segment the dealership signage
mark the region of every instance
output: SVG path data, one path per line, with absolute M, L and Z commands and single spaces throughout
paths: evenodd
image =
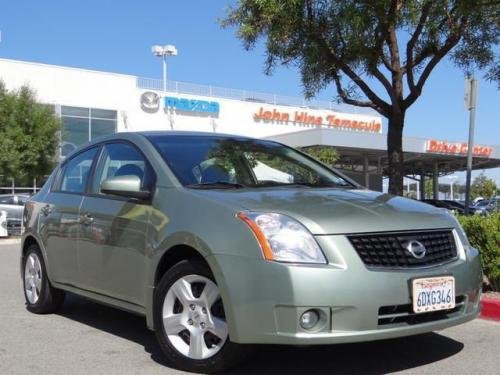
M 436 153 L 456 155 L 466 155 L 467 153 L 468 147 L 467 143 L 461 142 L 455 142 L 457 143 L 435 140 L 430 139 L 426 143 L 426 151 L 432 153 Z M 490 157 L 494 148 L 487 146 L 475 145 L 472 152 L 474 156 L 483 157 Z
M 350 130 L 373 133 L 382 133 L 382 125 L 379 119 L 367 119 L 366 117 L 349 115 L 336 113 L 332 113 L 325 116 L 305 111 L 282 111 L 275 108 L 267 109 L 262 107 L 252 115 L 255 121 L 271 122 L 280 124 L 287 124 L 291 123 L 307 125 L 324 126 L 345 130 Z
M 220 110 L 220 106 L 218 102 L 192 99 L 173 97 L 167 96 L 164 97 L 165 109 L 167 109 L 185 112 L 211 114 L 218 115 Z
M 160 98 L 158 94 L 154 92 L 150 91 L 143 92 L 140 98 L 140 103 L 142 110 L 148 113 L 154 113 L 158 111 L 160 106 Z

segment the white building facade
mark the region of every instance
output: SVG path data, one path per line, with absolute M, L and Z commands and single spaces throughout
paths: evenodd
M 62 150 L 63 156 L 73 148 L 98 136 L 116 131 L 173 130 L 216 132 L 241 135 L 260 138 L 313 128 L 320 127 L 367 133 L 382 133 L 382 122 L 380 116 L 355 113 L 346 113 L 323 108 L 323 109 L 267 103 L 251 93 L 244 99 L 245 91 L 224 89 L 225 93 L 234 97 L 241 96 L 241 100 L 214 96 L 205 92 L 213 89 L 209 86 L 192 85 L 190 90 L 187 84 L 168 82 L 173 91 L 162 92 L 154 89 L 160 81 L 140 79 L 134 76 L 10 60 L 0 59 L 0 79 L 4 81 L 8 89 L 16 89 L 23 85 L 27 85 L 35 90 L 38 100 L 44 103 L 54 105 L 56 113 L 61 116 L 63 125 L 62 134 L 63 145 Z M 206 91 L 198 95 L 186 93 L 187 91 Z
M 386 158 L 386 137 L 382 132 L 382 119 L 375 112 L 347 106 L 335 106 L 330 102 L 307 101 L 297 98 L 283 97 L 269 94 L 169 81 L 165 92 L 161 80 L 139 78 L 135 76 L 5 59 L 0 59 L 0 78 L 9 90 L 15 90 L 26 84 L 35 91 L 39 101 L 53 106 L 55 112 L 62 120 L 60 157 L 63 158 L 80 145 L 97 137 L 115 132 L 161 130 L 216 132 L 277 140 L 295 147 L 322 145 L 335 147 L 342 156 L 336 166 L 367 187 L 381 191 Z M 433 177 L 436 182 L 438 175 L 464 169 L 467 146 L 464 142 L 404 137 L 403 147 L 409 161 L 407 174 Z M 500 146 L 476 145 L 474 151 L 477 163 L 481 168 L 492 168 L 500 165 Z

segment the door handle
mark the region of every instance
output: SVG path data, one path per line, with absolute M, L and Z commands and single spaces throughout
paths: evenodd
M 81 215 L 80 219 L 81 223 L 85 225 L 89 225 L 93 223 L 94 219 L 89 213 L 84 213 L 86 214 Z
M 51 214 L 52 210 L 53 209 L 49 206 L 51 205 L 46 205 L 41 208 L 42 215 L 47 216 Z

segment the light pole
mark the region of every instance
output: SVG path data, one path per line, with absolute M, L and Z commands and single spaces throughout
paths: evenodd
M 468 76 L 466 80 L 465 101 L 466 108 L 469 110 L 469 135 L 468 139 L 467 160 L 466 185 L 465 188 L 465 212 L 466 216 L 469 213 L 470 197 L 471 173 L 472 167 L 472 160 L 474 140 L 475 115 L 477 95 L 477 83 L 476 79 L 472 76 Z
M 167 63 L 166 58 L 169 56 L 177 56 L 178 52 L 175 46 L 171 45 L 159 46 L 161 45 L 154 45 L 151 50 L 154 55 L 162 58 L 163 66 L 163 92 L 167 91 Z
M 456 179 L 458 179 L 458 176 L 454 175 L 450 175 L 452 176 L 447 176 L 447 178 L 451 180 L 450 185 L 450 199 L 453 200 L 454 200 L 454 193 L 453 186 Z

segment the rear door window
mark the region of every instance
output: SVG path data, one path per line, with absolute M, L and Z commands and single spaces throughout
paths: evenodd
M 79 193 L 84 193 L 87 185 L 93 161 L 97 153 L 97 147 L 93 147 L 76 155 L 63 165 L 62 175 L 60 181 L 59 189 L 55 189 L 62 192 Z

